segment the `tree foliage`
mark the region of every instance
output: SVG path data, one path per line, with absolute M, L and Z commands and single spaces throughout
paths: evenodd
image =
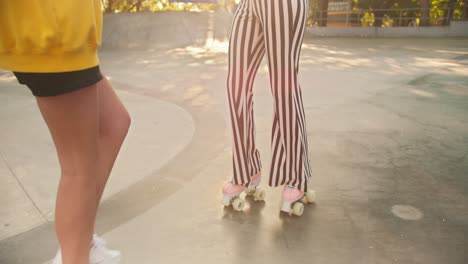
M 377 9 L 414 9 L 414 10 L 402 15 L 405 16 L 411 15 L 412 16 L 418 17 L 422 20 L 427 19 L 427 24 L 442 24 L 445 17 L 448 22 L 452 19 L 464 19 L 468 18 L 468 15 L 466 11 L 468 4 L 468 0 L 400 0 L 396 1 L 388 0 L 353 0 L 355 8 L 376 10 Z
M 102 0 L 103 8 L 106 13 L 114 13 L 137 12 L 147 12 L 170 11 L 209 11 L 218 9 L 221 6 L 211 3 L 195 3 L 175 2 L 171 2 L 168 0 Z M 232 0 L 224 0 L 224 2 L 229 2 Z
M 453 19 L 468 19 L 468 0 L 350 0 L 352 3 L 354 15 L 358 12 L 362 25 L 367 26 L 372 25 L 377 27 L 386 26 L 399 26 L 418 25 L 422 26 L 437 25 L 447 25 Z M 329 6 L 327 2 L 342 2 L 346 0 L 309 0 L 309 24 L 321 25 L 315 21 L 320 21 L 319 17 L 324 17 L 322 6 Z M 322 3 L 327 1 L 326 5 Z
M 414 24 L 419 24 L 420 26 L 437 25 L 446 25 L 451 19 L 468 19 L 468 0 L 349 0 L 352 5 L 354 12 L 358 11 L 360 16 L 356 21 L 360 20 L 362 25 L 371 25 L 379 27 L 384 26 L 406 26 Z M 103 4 L 103 10 L 107 13 L 146 12 L 171 11 L 209 11 L 221 9 L 227 10 L 231 10 L 233 5 L 240 0 L 218 0 L 218 4 L 208 3 L 194 3 L 174 2 L 167 0 L 101 0 Z M 309 24 L 315 24 L 319 26 L 326 26 L 329 3 L 346 0 L 308 0 L 309 4 Z

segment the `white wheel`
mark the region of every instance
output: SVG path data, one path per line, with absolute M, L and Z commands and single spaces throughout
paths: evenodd
M 304 205 L 301 203 L 298 202 L 294 204 L 292 209 L 292 213 L 297 216 L 301 216 L 303 213 L 304 209 Z
M 307 192 L 305 196 L 306 198 L 308 203 L 315 203 L 316 197 L 316 192 L 314 191 L 310 191 L 308 192 Z
M 257 201 L 263 201 L 265 199 L 265 195 L 266 195 L 265 191 L 261 189 L 257 189 L 254 194 L 254 199 Z
M 225 207 L 230 206 L 231 202 L 230 203 L 230 199 L 226 198 L 223 198 L 222 203 Z
M 232 205 L 234 209 L 234 210 L 238 211 L 242 211 L 244 209 L 245 203 L 243 199 L 239 198 L 235 198 L 233 202 L 232 201 Z
M 253 196 L 255 194 L 256 190 L 257 189 L 247 189 L 245 192 L 246 196 Z

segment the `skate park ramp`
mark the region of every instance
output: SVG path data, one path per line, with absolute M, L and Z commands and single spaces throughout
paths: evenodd
M 291 263 L 297 262 L 342 264 L 432 263 L 467 264 L 468 210 L 468 107 L 468 39 L 368 39 L 314 38 L 306 36 L 301 54 L 300 78 L 306 115 L 313 176 L 309 184 L 318 194 L 316 203 L 306 206 L 303 217 L 295 217 L 278 213 L 282 190 L 268 187 L 272 112 L 272 104 L 266 60 L 260 67 L 255 84 L 255 111 L 257 142 L 262 158 L 264 179 L 261 186 L 268 193 L 265 203 L 248 199 L 244 213 L 221 206 L 221 187 L 232 175 L 226 89 L 228 39 L 232 14 L 220 12 L 208 13 L 169 13 L 115 14 L 105 16 L 102 48 L 100 54 L 102 68 L 133 116 L 132 128 L 114 170 L 99 213 L 96 229 L 108 241 L 109 247 L 123 251 L 123 263 Z M 57 249 L 53 225 L 53 208 L 59 170 L 52 142 L 28 91 L 17 84 L 11 74 L 2 72 L 0 76 L 0 191 L 0 225 L 0 263 L 49 263 Z

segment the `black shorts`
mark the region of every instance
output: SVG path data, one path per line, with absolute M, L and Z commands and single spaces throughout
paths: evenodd
M 103 78 L 100 72 L 99 65 L 94 67 L 83 70 L 69 72 L 49 73 L 37 73 L 15 72 L 14 73 L 19 83 L 27 86 L 35 96 L 39 97 L 56 96 L 64 94 L 78 90 L 94 84 L 98 82 Z

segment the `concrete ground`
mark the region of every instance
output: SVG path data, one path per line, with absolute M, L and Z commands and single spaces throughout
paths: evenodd
M 109 246 L 123 251 L 123 263 L 307 263 L 330 264 L 444 263 L 457 264 L 468 263 L 468 66 L 468 39 L 319 39 L 306 37 L 302 51 L 300 75 L 308 124 L 309 150 L 314 170 L 310 185 L 318 194 L 317 204 L 308 206 L 300 218 L 279 214 L 280 189 L 269 188 L 266 181 L 262 184 L 267 193 L 266 202 L 256 203 L 248 199 L 246 211 L 239 213 L 220 205 L 220 187 L 232 175 L 226 101 L 227 41 L 230 17 L 222 14 L 164 14 L 114 15 L 105 18 L 104 44 L 101 53 L 102 67 L 132 114 L 133 125 L 111 178 L 97 221 L 97 231 L 107 239 Z M 0 76 L 0 245 L 0 264 L 47 263 L 54 255 L 57 247 L 53 227 L 54 200 L 58 178 L 58 166 L 52 142 L 27 89 L 18 85 L 11 74 L 3 72 Z M 255 90 L 257 138 L 267 176 L 269 165 L 269 146 L 272 112 L 266 63 L 259 70 Z

